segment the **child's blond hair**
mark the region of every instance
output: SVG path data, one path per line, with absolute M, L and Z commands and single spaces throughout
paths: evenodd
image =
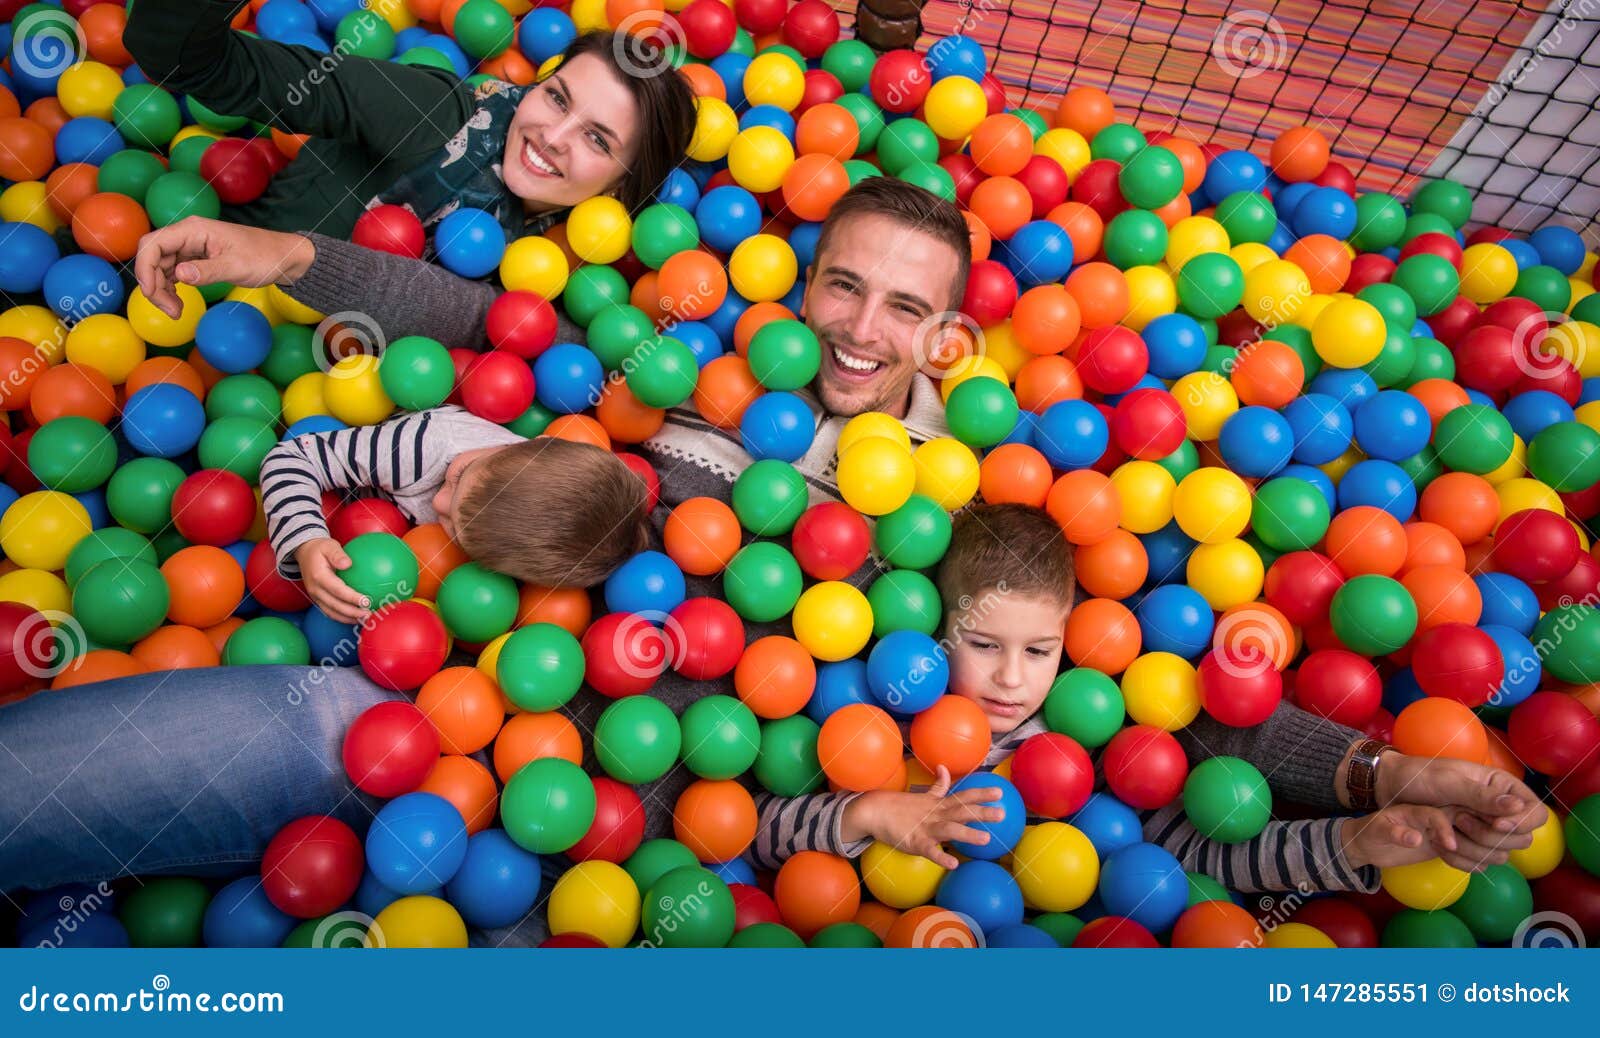
M 1075 597 L 1075 574 L 1071 547 L 1057 522 L 1044 509 L 1018 504 L 976 505 L 956 517 L 950 545 L 939 566 L 937 584 L 947 615 L 967 612 L 989 592 L 1043 597 L 1070 609 Z

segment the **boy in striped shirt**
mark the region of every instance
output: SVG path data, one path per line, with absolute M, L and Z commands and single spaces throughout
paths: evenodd
M 991 769 L 1011 756 L 1026 739 L 1047 731 L 1040 709 L 1058 673 L 1066 619 L 1073 603 L 1075 583 L 1070 546 L 1047 511 L 1020 505 L 982 505 L 958 517 L 950 546 L 940 566 L 938 586 L 947 608 L 945 644 L 950 664 L 950 692 L 975 701 L 989 719 L 993 744 L 983 766 Z M 1187 821 L 1180 798 L 1160 809 L 1142 812 L 1144 838 L 1170 850 L 1188 870 L 1206 872 L 1233 890 L 1372 891 L 1378 888 L 1378 868 L 1432 859 L 1438 846 L 1454 849 L 1454 838 L 1447 817 L 1436 808 L 1399 803 L 1365 816 L 1270 822 L 1258 837 L 1228 845 L 1208 839 Z M 854 858 L 876 840 L 927 858 L 949 870 L 959 863 L 944 845 L 951 841 L 985 844 L 989 836 L 971 824 L 1000 820 L 999 789 L 977 788 L 950 794 L 951 775 L 940 765 L 930 788 L 912 792 L 819 793 L 793 798 L 758 793 L 759 827 L 750 853 L 758 867 L 775 868 L 801 850 L 819 850 Z M 1090 755 L 1099 771 L 1100 750 Z
M 550 437 L 529 439 L 452 405 L 401 416 L 375 425 L 295 437 L 274 447 L 262 464 L 261 483 L 268 533 L 282 576 L 303 581 L 308 597 L 332 619 L 355 624 L 374 605 L 338 577 L 352 562 L 328 530 L 321 506 L 322 491 L 385 498 L 417 525 L 438 522 L 468 556 L 487 568 L 546 588 L 595 585 L 648 543 L 647 486 L 618 456 L 597 446 Z

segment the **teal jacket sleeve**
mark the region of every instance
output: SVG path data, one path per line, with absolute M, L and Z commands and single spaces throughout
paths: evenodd
M 473 108 L 470 89 L 448 72 L 274 42 L 231 29 L 229 24 L 241 0 L 138 0 L 132 7 L 123 41 L 149 80 L 173 92 L 191 95 L 218 112 L 246 117 L 286 132 L 339 140 L 369 152 L 375 160 L 420 161 L 464 125 Z

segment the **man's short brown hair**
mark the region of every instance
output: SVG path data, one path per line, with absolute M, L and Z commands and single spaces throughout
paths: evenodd
M 956 309 L 963 298 L 971 267 L 971 238 L 968 223 L 954 204 L 906 181 L 886 176 L 873 176 L 860 181 L 834 202 L 822 224 L 814 251 L 814 256 L 821 257 L 825 252 L 833 230 L 842 221 L 861 215 L 885 216 L 906 227 L 931 235 L 954 250 L 958 258 L 958 274 L 950 298 L 949 309 Z
M 476 478 L 465 488 L 458 506 L 456 540 L 464 552 L 484 567 L 544 587 L 588 587 L 602 581 L 620 565 L 648 545 L 647 489 L 643 480 L 613 453 L 593 445 L 544 436 L 498 450 L 474 463 Z
M 1058 523 L 1044 509 L 1018 504 L 976 505 L 956 517 L 951 542 L 940 565 L 937 583 L 946 613 L 966 612 L 990 591 L 1051 599 L 1068 609 L 1074 601 L 1075 577 L 1072 549 Z

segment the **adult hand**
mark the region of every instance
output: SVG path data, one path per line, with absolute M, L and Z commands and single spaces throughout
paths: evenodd
M 366 614 L 370 603 L 367 597 L 351 587 L 340 578 L 337 571 L 349 568 L 353 563 L 337 541 L 329 536 L 306 542 L 296 549 L 295 554 L 307 595 L 329 617 L 342 623 L 353 624 L 360 622 Z
M 959 863 L 941 844 L 951 840 L 983 845 L 989 841 L 988 833 L 971 827 L 973 822 L 996 822 L 1004 819 L 1003 808 L 984 806 L 999 799 L 1002 791 L 993 787 L 971 788 L 950 796 L 951 779 L 948 770 L 942 765 L 937 768 L 935 783 L 924 792 L 904 793 L 881 791 L 869 792 L 847 805 L 842 823 L 843 836 L 849 842 L 870 836 L 905 852 L 920 855 L 947 869 L 954 869 Z
M 315 258 L 315 246 L 303 235 L 255 228 L 192 215 L 141 237 L 134 260 L 134 274 L 143 293 L 168 316 L 176 319 L 183 309 L 174 284 L 202 285 L 223 282 L 252 288 L 293 281 L 304 275 Z
M 1428 758 L 1389 751 L 1379 759 L 1376 780 L 1376 794 L 1380 805 L 1407 803 L 1454 809 L 1454 820 L 1461 833 L 1484 847 L 1507 850 L 1524 848 L 1531 843 L 1531 833 L 1546 821 L 1548 810 L 1525 784 L 1499 768 L 1448 758 Z

